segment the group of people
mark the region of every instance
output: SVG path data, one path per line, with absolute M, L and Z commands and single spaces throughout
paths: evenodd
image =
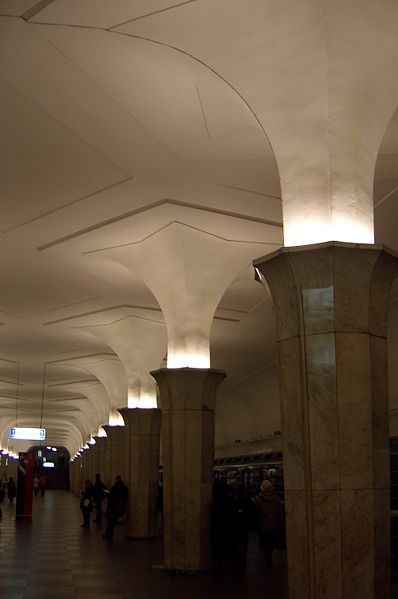
M 285 519 L 283 503 L 277 494 L 267 471 L 264 471 L 255 497 L 244 497 L 243 488 L 235 488 L 224 480 L 215 481 L 211 509 L 211 530 L 213 550 L 213 556 L 217 566 L 217 573 L 223 574 L 223 566 L 226 561 L 232 562 L 234 572 L 241 573 L 245 572 L 249 534 L 252 530 L 258 533 L 260 546 L 264 552 L 265 562 L 268 567 L 272 565 L 272 555 L 275 548 L 284 549 L 285 539 Z M 115 481 L 109 490 L 101 479 L 101 475 L 97 472 L 94 484 L 86 478 L 79 505 L 83 515 L 82 528 L 90 528 L 91 515 L 95 507 L 96 515 L 94 522 L 101 524 L 103 517 L 103 503 L 106 499 L 105 517 L 107 521 L 103 539 L 113 539 L 113 530 L 118 520 L 125 516 L 128 494 L 127 488 L 119 475 L 115 477 Z
M 37 473 L 34 475 L 33 482 L 33 488 L 35 496 L 38 496 L 40 490 L 40 495 L 44 497 L 47 486 L 47 477 L 43 474 L 39 477 Z
M 105 516 L 107 523 L 103 538 L 109 540 L 113 539 L 113 530 L 118 520 L 124 516 L 126 511 L 128 492 L 127 488 L 120 475 L 116 475 L 114 485 L 108 490 L 101 478 L 100 472 L 95 475 L 95 481 L 94 485 L 89 479 L 85 479 L 85 484 L 81 494 L 80 506 L 83 516 L 83 522 L 81 526 L 86 529 L 90 527 L 91 514 L 95 506 L 96 512 L 96 517 L 93 521 L 101 525 L 103 516 L 103 501 L 106 500 L 106 507 Z
M 285 541 L 285 520 L 283 503 L 277 494 L 268 474 L 265 470 L 262 479 L 258 487 L 256 497 L 245 497 L 242 489 L 227 484 L 226 480 L 216 481 L 213 490 L 213 498 L 211 508 L 211 531 L 213 551 L 213 557 L 216 564 L 216 573 L 222 574 L 225 562 L 231 562 L 235 573 L 243 573 L 246 568 L 247 550 L 250 531 L 258 532 L 259 544 L 264 553 L 266 567 L 272 566 L 272 554 L 275 548 L 283 549 Z

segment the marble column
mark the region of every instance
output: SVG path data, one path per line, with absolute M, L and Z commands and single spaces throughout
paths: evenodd
M 78 495 L 79 494 L 83 488 L 84 483 L 83 472 L 83 457 L 81 456 L 75 460 L 76 467 L 75 486 L 75 491 Z
M 94 446 L 92 444 L 90 449 L 91 455 L 91 479 L 94 484 L 95 481 L 95 474 L 100 471 L 98 470 L 99 466 L 99 453 L 97 445 L 97 441 Z
M 107 434 L 108 445 L 109 449 L 109 473 L 111 484 L 112 486 L 114 484 L 114 480 L 117 475 L 120 475 L 125 482 L 126 478 L 126 461 L 124 455 L 125 448 L 124 443 L 125 427 L 104 425 L 104 428 Z
M 115 481 L 111 477 L 111 465 L 110 461 L 111 449 L 111 442 L 108 436 L 102 439 L 103 441 L 101 451 L 101 465 L 102 469 L 101 473 L 101 477 L 103 481 L 108 488 L 109 489 Z M 108 428 L 108 425 L 103 425 L 104 430 Z
M 119 410 L 125 422 L 125 454 L 128 464 L 128 476 L 127 481 L 129 492 L 127 534 L 128 538 L 154 538 L 156 534 L 156 525 L 157 513 L 156 509 L 158 489 L 159 471 L 160 436 L 160 409 L 132 409 L 124 408 Z
M 88 450 L 82 450 L 82 456 L 81 461 L 82 467 L 81 469 L 82 481 L 84 487 L 84 481 L 85 481 L 87 477 L 88 463 L 88 458 L 86 452 Z
M 274 305 L 278 346 L 287 529 L 287 544 L 290 599 L 390 599 L 389 530 L 390 526 L 389 485 L 387 358 L 386 336 L 389 295 L 393 279 L 398 276 L 397 259 L 381 247 L 338 243 L 327 243 L 319 245 L 284 249 L 256 261 L 254 265 L 269 286 Z
M 88 479 L 92 482 L 93 482 L 92 477 L 93 463 L 92 465 L 93 459 L 93 455 L 91 445 L 90 448 L 85 451 L 86 465 L 86 479 Z
M 75 493 L 79 493 L 79 486 L 80 464 L 80 459 L 76 458 L 73 462 L 70 463 L 70 477 L 71 491 Z
M 97 468 L 96 472 L 100 473 L 101 477 L 101 478 L 104 482 L 106 484 L 105 478 L 104 465 L 104 450 L 106 442 L 106 437 L 96 437 L 96 441 L 97 463 Z
M 178 368 L 177 369 L 161 369 L 151 373 L 159 385 L 162 420 L 163 467 L 164 542 L 164 552 L 165 568 L 174 571 L 195 571 L 206 570 L 210 564 L 210 506 L 212 494 L 214 458 L 214 413 L 216 389 L 225 376 L 223 371 L 208 369 Z

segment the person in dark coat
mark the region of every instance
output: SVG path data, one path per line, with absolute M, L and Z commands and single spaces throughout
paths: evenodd
M 283 510 L 281 502 L 270 481 L 263 480 L 259 494 L 253 500 L 257 509 L 258 515 L 259 539 L 259 543 L 264 552 L 266 565 L 272 566 L 272 555 L 275 545 L 277 534 L 280 528 Z
M 104 497 L 104 493 L 106 489 L 106 485 L 104 483 L 101 479 L 100 473 L 95 474 L 94 493 L 94 501 L 96 508 L 96 517 L 94 522 L 98 523 L 102 523 L 102 502 Z
M 113 540 L 113 530 L 119 518 L 123 516 L 125 512 L 127 502 L 128 492 L 127 488 L 124 484 L 120 475 L 115 477 L 115 483 L 111 488 L 108 495 L 108 504 L 106 513 L 107 525 L 103 538 L 109 540 Z
M 84 528 L 89 528 L 90 524 L 90 519 L 93 506 L 94 487 L 90 480 L 86 478 L 84 488 L 81 494 L 80 507 L 82 511 L 83 517 L 83 522 L 80 526 Z
M 211 506 L 211 532 L 213 553 L 213 557 L 216 563 L 216 573 L 222 575 L 224 571 L 224 562 L 228 561 L 232 562 L 234 570 L 236 569 L 237 545 L 237 540 L 239 524 L 238 517 L 238 505 L 236 499 L 234 488 L 222 480 L 215 482 L 213 489 L 213 498 Z
M 44 497 L 45 493 L 47 485 L 47 477 L 42 473 L 39 479 L 39 481 L 40 495 Z
M 248 542 L 249 538 L 249 532 L 252 526 L 253 520 L 257 520 L 256 508 L 251 498 L 245 496 L 244 490 L 243 486 L 238 486 L 236 490 L 236 504 L 235 529 L 236 533 L 235 538 L 236 547 L 235 552 L 235 558 L 234 569 L 236 573 L 240 574 L 246 571 Z
M 16 495 L 16 486 L 15 482 L 11 476 L 7 484 L 7 488 L 9 501 L 11 503 L 13 503 L 14 498 Z

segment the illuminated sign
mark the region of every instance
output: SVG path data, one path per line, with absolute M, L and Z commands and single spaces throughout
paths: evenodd
M 56 465 L 52 462 L 45 462 L 44 464 L 43 462 L 43 467 L 48 468 L 54 468 L 55 466 Z
M 16 427 L 10 429 L 10 438 L 20 440 L 34 440 L 41 441 L 45 440 L 46 434 L 46 430 L 42 428 L 26 428 Z

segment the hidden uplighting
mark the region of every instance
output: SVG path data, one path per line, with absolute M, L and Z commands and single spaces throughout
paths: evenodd
M 95 438 L 94 440 L 93 436 L 91 436 L 89 441 L 88 442 L 89 445 L 95 445 L 96 443 Z
M 106 431 L 104 430 L 102 426 L 100 426 L 98 430 L 98 434 L 96 436 L 100 438 L 108 437 L 107 436 Z
M 210 368 L 210 359 L 209 352 L 204 353 L 188 352 L 169 352 L 167 362 L 167 368 L 173 369 L 189 367 L 190 368 L 202 368 L 200 369 Z
M 155 394 L 152 395 L 148 394 L 143 394 L 138 398 L 129 396 L 128 401 L 128 408 L 131 409 L 139 408 L 144 409 L 150 409 L 157 408 L 157 400 Z
M 109 426 L 125 426 L 125 424 L 121 414 L 117 411 L 113 410 L 110 415 L 109 418 L 109 423 L 108 421 Z
M 364 218 L 362 223 L 358 221 L 357 217 L 352 218 L 348 215 L 334 215 L 332 223 L 328 219 L 322 220 L 320 219 L 284 218 L 284 243 L 285 247 L 303 246 L 333 241 L 351 243 L 374 244 L 373 219 Z

